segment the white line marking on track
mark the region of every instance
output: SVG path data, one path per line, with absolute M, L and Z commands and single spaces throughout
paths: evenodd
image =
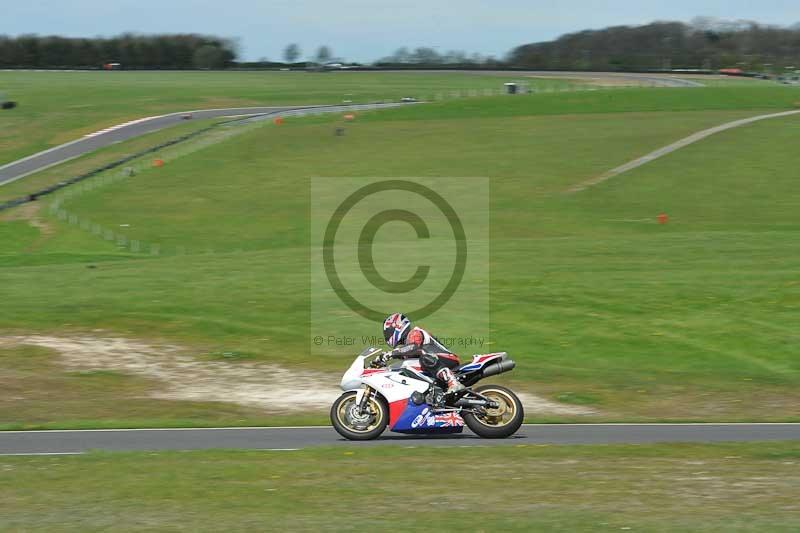
M 48 456 L 71 455 L 81 455 L 85 452 L 30 452 L 26 453 L 22 452 L 23 453 L 0 453 L 0 456 Z
M 124 123 L 119 124 L 108 127 L 104 129 L 89 133 L 82 136 L 85 138 L 89 138 L 93 137 L 114 131 L 133 125 L 142 123 L 167 116 L 168 115 L 158 115 L 156 116 L 152 116 L 131 120 Z

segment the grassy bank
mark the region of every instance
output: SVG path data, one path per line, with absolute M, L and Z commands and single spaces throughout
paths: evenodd
M 545 116 L 536 97 L 479 99 L 363 114 L 338 137 L 339 118 L 288 119 L 282 127 L 265 126 L 127 180 L 81 194 L 63 203 L 68 212 L 117 229 L 131 239 L 160 245 L 161 257 L 137 254 L 39 212 L 52 231 L 46 237 L 22 217 L 3 239 L 5 253 L 0 255 L 0 300 L 7 302 L 0 327 L 9 332 L 39 331 L 67 335 L 96 328 L 128 336 L 165 339 L 183 344 L 199 356 L 212 359 L 225 351 L 242 360 L 267 361 L 330 372 L 334 383 L 353 355 L 343 348 L 322 356 L 309 354 L 309 230 L 314 212 L 307 191 L 314 176 L 486 176 L 490 178 L 491 277 L 490 284 L 491 349 L 507 349 L 518 363 L 510 383 L 554 400 L 591 407 L 604 419 L 765 420 L 798 418 L 800 402 L 797 338 L 800 297 L 796 163 L 791 147 L 800 127 L 796 117 L 767 121 L 720 134 L 575 196 L 564 193 L 570 186 L 700 129 L 790 104 L 783 91 L 766 102 L 736 88 L 719 102 L 696 90 L 680 91 L 680 102 L 667 90 L 631 90 L 627 105 L 598 91 L 579 94 L 594 112 Z M 440 316 L 423 324 L 443 336 L 466 326 L 459 316 Z M 654 219 L 660 211 L 670 214 L 670 224 L 658 225 Z M 569 102 L 576 94 L 540 95 Z M 329 330 L 342 326 L 332 315 Z M 362 332 L 377 334 L 375 324 Z M 641 109 L 646 96 L 650 112 Z

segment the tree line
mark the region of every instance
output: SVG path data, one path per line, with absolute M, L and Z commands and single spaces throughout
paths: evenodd
M 724 21 L 702 17 L 687 24 L 680 22 L 657 22 L 640 26 L 616 26 L 598 30 L 587 30 L 563 35 L 555 40 L 523 45 L 512 50 L 507 59 L 508 66 L 536 69 L 559 70 L 647 70 L 739 68 L 744 71 L 778 71 L 789 66 L 800 68 L 800 23 L 790 27 L 767 26 L 750 21 Z
M 392 55 L 376 60 L 372 66 L 379 68 L 517 68 L 551 70 L 584 70 L 605 71 L 739 68 L 744 71 L 778 72 L 787 67 L 800 68 L 800 23 L 790 27 L 769 26 L 750 21 L 726 21 L 700 17 L 688 24 L 680 22 L 656 22 L 640 26 L 618 26 L 566 34 L 552 41 L 527 44 L 515 48 L 503 59 L 451 50 L 441 53 L 432 47 L 398 48 Z M 14 37 L 0 35 L 0 68 L 98 68 L 107 63 L 118 62 L 123 68 L 142 69 L 240 68 L 321 67 L 335 62 L 349 67 L 362 66 L 337 59 L 329 45 L 322 45 L 305 61 L 299 44 L 288 44 L 283 51 L 283 63 L 264 59 L 253 62 L 237 62 L 237 47 L 235 41 L 214 36 L 190 34 L 148 35 L 125 34 L 109 38 L 68 38 L 56 36 L 23 35 Z
M 15 37 L 0 35 L 0 67 L 45 68 L 99 68 L 104 64 L 119 62 L 124 68 L 161 69 L 222 68 L 229 66 L 235 61 L 237 54 L 235 41 L 214 36 L 191 34 L 140 35 L 134 34 L 124 34 L 119 36 L 107 38 L 71 38 L 56 36 L 23 35 Z

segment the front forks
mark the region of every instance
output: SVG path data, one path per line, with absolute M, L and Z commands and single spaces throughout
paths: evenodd
M 358 390 L 356 396 L 356 403 L 358 410 L 358 415 L 364 415 L 367 411 L 369 403 L 369 399 L 373 392 L 370 386 L 365 385 L 362 389 Z

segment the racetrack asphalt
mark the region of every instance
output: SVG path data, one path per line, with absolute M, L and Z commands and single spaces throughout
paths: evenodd
M 464 447 L 552 444 L 601 444 L 624 443 L 634 444 L 676 442 L 728 442 L 800 440 L 800 424 L 778 423 L 765 423 L 709 424 L 526 424 L 512 437 L 505 439 L 481 439 L 467 430 L 461 435 L 439 436 L 409 436 L 385 432 L 377 441 L 351 442 L 340 437 L 331 427 L 317 426 L 303 427 L 174 429 L 67 430 L 31 431 L 0 431 L 0 455 L 77 454 L 92 450 L 130 451 L 224 449 L 291 450 L 319 446 L 374 446 L 379 445 Z

